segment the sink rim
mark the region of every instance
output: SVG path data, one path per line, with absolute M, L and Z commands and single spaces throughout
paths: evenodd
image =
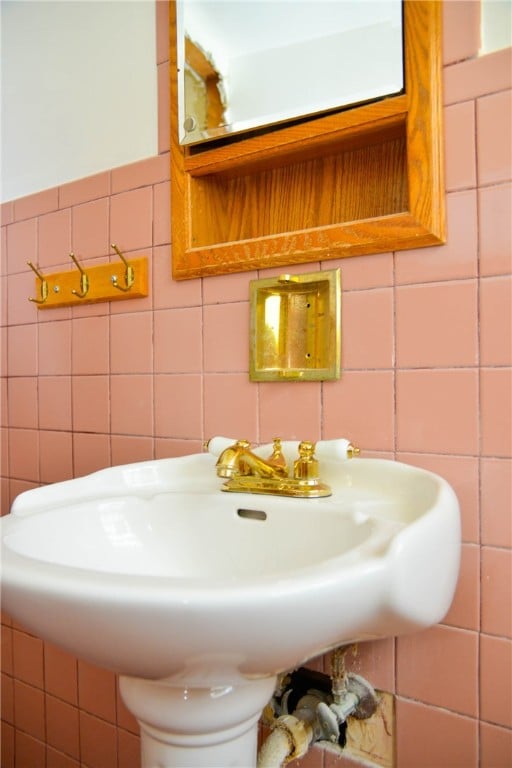
M 384 559 L 390 549 L 400 547 L 410 528 L 427 514 L 433 514 L 442 500 L 443 489 L 450 488 L 444 479 L 426 470 L 386 459 L 355 458 L 341 465 L 345 478 L 360 467 L 381 470 L 385 468 L 396 474 L 408 473 L 410 477 L 428 477 L 435 490 L 435 502 L 413 519 L 396 526 L 375 514 L 375 510 L 363 511 L 363 517 L 372 524 L 371 532 L 359 542 L 340 553 L 302 566 L 296 566 L 292 563 L 281 571 L 246 575 L 234 579 L 207 575 L 179 577 L 167 574 L 130 573 L 103 569 L 81 565 L 77 566 L 39 557 L 16 549 L 9 545 L 9 539 L 22 535 L 24 527 L 30 528 L 30 523 L 40 514 L 49 515 L 66 507 L 66 499 L 52 508 L 48 502 L 26 511 L 22 508 L 1 520 L 1 557 L 17 570 L 26 571 L 35 568 L 48 579 L 57 581 L 63 578 L 83 587 L 88 580 L 100 577 L 102 582 L 94 584 L 94 591 L 106 588 L 107 583 L 118 588 L 125 586 L 138 591 L 145 588 L 167 593 L 169 597 L 174 591 L 199 596 L 206 591 L 211 598 L 216 590 L 221 590 L 223 598 L 229 593 L 261 591 L 264 587 L 276 589 L 276 584 L 285 589 L 302 588 L 317 577 L 336 579 L 339 569 L 352 571 L 373 561 L 377 564 Z M 333 488 L 333 495 L 322 499 L 297 499 L 249 494 L 222 494 L 230 497 L 231 505 L 243 507 L 295 506 L 299 504 L 312 511 L 313 519 L 327 509 L 329 513 L 354 518 L 355 514 L 350 504 L 347 509 L 339 508 L 343 501 L 343 485 Z M 220 488 L 204 488 L 186 493 L 181 486 L 164 493 L 206 498 L 212 495 L 219 499 Z M 154 466 L 158 461 L 124 465 L 121 469 L 129 469 Z M 79 479 L 90 480 L 120 468 L 114 467 Z M 80 508 L 91 502 L 92 498 L 73 502 Z M 204 454 L 194 454 L 183 459 L 204 458 Z M 111 500 L 121 495 L 118 491 L 106 497 Z M 339 462 L 332 462 L 335 470 L 340 468 Z M 124 497 L 129 496 L 129 488 L 125 488 Z M 95 501 L 105 498 L 101 494 Z M 146 496 L 138 490 L 141 498 Z

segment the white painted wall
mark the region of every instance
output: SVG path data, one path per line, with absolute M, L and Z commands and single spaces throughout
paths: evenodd
M 511 0 L 481 0 L 481 44 L 480 55 L 484 54 L 511 46 L 512 44 L 512 4 Z
M 155 9 L 155 0 L 1 0 L 1 200 L 9 200 L 157 154 L 157 99 Z

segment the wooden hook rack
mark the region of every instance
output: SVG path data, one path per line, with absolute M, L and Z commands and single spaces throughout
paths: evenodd
M 30 263 L 30 268 L 36 273 L 36 293 L 40 298 L 29 298 L 41 309 L 47 309 L 68 306 L 73 306 L 108 301 L 117 301 L 148 296 L 148 256 L 126 260 L 116 246 L 112 245 L 122 260 L 89 267 L 81 266 L 73 254 L 69 254 L 76 266 L 74 270 L 43 274 Z

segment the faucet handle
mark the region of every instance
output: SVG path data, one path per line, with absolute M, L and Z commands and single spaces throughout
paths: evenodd
M 234 445 L 242 444 L 242 447 L 249 447 L 250 444 L 246 441 L 240 441 L 235 438 L 231 438 L 222 436 L 214 436 L 203 441 L 203 451 L 208 452 L 214 456 L 218 457 L 225 449 Z
M 310 441 L 301 441 L 298 447 L 299 457 L 294 463 L 294 478 L 298 480 L 319 480 L 319 464 L 314 454 L 315 450 L 315 444 Z

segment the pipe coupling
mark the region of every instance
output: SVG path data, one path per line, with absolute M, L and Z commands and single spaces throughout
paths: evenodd
M 273 730 L 278 729 L 284 732 L 288 739 L 290 746 L 290 752 L 286 759 L 286 763 L 307 753 L 313 735 L 313 731 L 310 724 L 292 715 L 282 715 L 275 720 L 270 728 Z

